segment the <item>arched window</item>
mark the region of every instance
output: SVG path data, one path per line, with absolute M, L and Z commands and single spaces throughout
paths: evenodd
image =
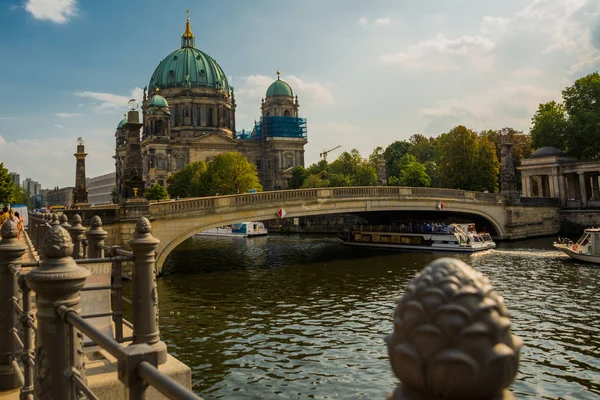
M 176 167 L 179 171 L 180 170 L 184 167 L 184 157 L 182 154 L 178 154 L 176 157 Z

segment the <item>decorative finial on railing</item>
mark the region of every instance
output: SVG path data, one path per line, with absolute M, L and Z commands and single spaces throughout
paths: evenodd
M 394 314 L 394 332 L 386 337 L 390 361 L 395 374 L 402 383 L 396 390 L 392 398 L 400 400 L 444 398 L 453 399 L 512 399 L 512 395 L 506 390 L 517 373 L 522 339 L 510 333 L 510 320 L 501 296 L 496 293 L 486 277 L 460 260 L 443 258 L 433 262 L 409 282 L 405 293 L 399 301 Z
M 82 222 L 81 216 L 79 214 L 75 214 L 72 219 L 72 226 L 80 226 Z
M 57 258 L 70 257 L 73 252 L 73 244 L 69 233 L 63 228 L 59 226 L 53 226 L 45 235 L 41 249 L 42 252 L 45 257 L 54 259 Z
M 18 231 L 17 224 L 12 221 L 8 219 L 2 225 L 0 229 L 0 234 L 3 240 L 4 239 L 16 239 L 18 235 Z
M 103 247 L 105 238 L 108 234 L 102 227 L 102 220 L 98 215 L 94 215 L 90 221 L 90 230 L 86 232 L 86 236 L 88 240 L 89 245 L 88 250 L 88 257 L 104 258 L 104 252 Z
M 143 235 L 150 234 L 152 230 L 150 221 L 145 217 L 141 217 L 141 219 L 140 217 L 136 223 L 135 232 L 135 233 L 139 235 Z
M 68 218 L 66 214 L 61 214 L 59 217 L 59 225 L 64 228 L 67 229 L 71 227 L 71 226 L 68 222 Z
M 94 228 L 102 227 L 102 221 L 100 217 L 98 215 L 94 215 L 91 219 L 90 221 L 90 225 L 93 229 Z
M 51 219 L 50 225 L 55 226 L 53 225 L 58 225 L 60 224 L 58 216 L 56 213 L 53 213 Z

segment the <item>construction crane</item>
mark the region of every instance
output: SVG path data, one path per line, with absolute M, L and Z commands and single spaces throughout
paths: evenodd
M 319 156 L 322 157 L 325 162 L 326 162 L 328 153 L 341 147 L 341 145 L 339 145 L 335 147 L 328 150 L 323 150 L 325 151 L 321 152 Z

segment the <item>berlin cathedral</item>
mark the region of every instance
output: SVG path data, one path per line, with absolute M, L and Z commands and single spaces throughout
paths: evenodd
M 239 152 L 255 165 L 264 190 L 286 189 L 294 166 L 304 166 L 304 147 L 307 143 L 306 120 L 298 117 L 299 102 L 290 86 L 277 75 L 277 79 L 269 87 L 261 104 L 261 117 L 250 132 L 236 132 L 234 88 L 229 85 L 226 75 L 221 67 L 212 57 L 195 47 L 195 39 L 188 16 L 180 48 L 174 51 L 161 61 L 155 70 L 144 93 L 142 106 L 143 124 L 141 147 L 144 180 L 146 187 L 156 184 L 166 185 L 168 177 L 182 169 L 185 165 L 198 161 L 210 161 L 218 154 L 226 152 Z M 126 132 L 124 125 L 128 122 L 127 117 L 119 123 L 116 132 L 116 175 L 118 188 L 124 175 L 126 146 Z

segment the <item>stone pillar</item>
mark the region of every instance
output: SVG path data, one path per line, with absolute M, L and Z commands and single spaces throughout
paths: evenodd
M 85 229 L 81 224 L 82 220 L 79 214 L 75 214 L 72 219 L 72 224 L 70 229 L 68 230 L 71 236 L 73 245 L 74 245 L 73 258 L 78 259 L 83 257 L 82 252 L 82 242 L 84 237 Z
M 140 129 L 142 125 L 139 121 L 139 112 L 134 110 L 128 112 L 128 121 L 124 126 L 126 133 L 126 146 L 124 180 L 122 187 L 120 189 L 121 198 L 125 199 L 134 198 L 132 199 L 142 198 L 144 190 L 143 171 L 140 136 Z
M 86 277 L 90 274 L 88 270 L 77 265 L 72 257 L 73 245 L 68 232 L 60 226 L 53 226 L 46 234 L 41 250 L 44 255 L 44 259 L 38 268 L 30 272 L 25 278 L 28 284 L 36 293 L 38 329 L 36 338 L 35 375 L 35 389 L 36 399 L 57 399 L 74 400 L 82 397 L 77 392 L 70 374 L 77 374 L 85 382 L 83 347 L 83 335 L 79 331 L 63 321 L 57 310 L 63 306 L 74 309 L 79 314 L 80 290 L 84 285 Z
M 78 144 L 77 147 L 77 151 L 74 155 L 76 158 L 76 173 L 75 186 L 73 190 L 73 205 L 76 207 L 88 207 L 88 191 L 86 185 L 86 180 L 85 157 L 88 155 L 85 153 L 83 140 L 81 137 L 77 139 Z M 70 207 L 72 205 L 66 205 Z
M 551 197 L 559 199 L 562 197 L 560 192 L 561 192 L 559 184 L 559 180 L 558 176 L 555 172 L 554 174 L 550 176 L 551 181 L 551 185 L 553 189 L 552 194 L 551 192 Z
M 558 177 L 559 186 L 559 195 L 563 206 L 566 206 L 568 197 L 567 192 L 567 183 L 564 174 L 560 173 Z
M 21 372 L 17 367 L 15 354 L 16 342 L 12 334 L 17 332 L 17 316 L 14 302 L 18 302 L 18 274 L 21 268 L 21 259 L 26 249 L 25 245 L 17 239 L 18 232 L 16 223 L 6 219 L 0 230 L 1 239 L 0 244 L 0 320 L 1 324 L 0 331 L 0 391 L 6 391 L 22 387 Z
M 401 383 L 390 398 L 394 400 L 457 399 L 487 399 L 506 400 L 514 398 L 507 389 L 517 374 L 520 350 L 523 343 L 521 339 L 510 332 L 510 319 L 502 298 L 492 289 L 489 281 L 482 274 L 461 261 L 449 258 L 441 258 L 430 264 L 409 283 L 394 312 L 393 333 L 386 338 L 389 357 L 393 371 Z
M 532 197 L 532 176 L 528 176 L 524 179 L 526 179 L 525 192 L 525 197 Z
M 104 246 L 104 241 L 108 233 L 102 228 L 102 223 L 101 218 L 96 214 L 90 221 L 91 228 L 85 234 L 89 244 L 88 251 L 88 258 L 104 258 L 104 249 L 100 246 Z
M 60 223 L 58 218 L 58 214 L 54 213 L 53 213 L 51 217 L 51 220 L 50 225 L 52 226 L 59 225 Z
M 600 187 L 598 179 L 599 179 L 599 177 L 596 173 L 596 175 L 592 176 L 592 191 L 594 200 L 600 200 Z
M 144 343 L 152 346 L 158 354 L 158 364 L 166 363 L 167 347 L 165 343 L 160 341 L 158 321 L 159 317 L 158 300 L 158 294 L 156 280 L 155 249 L 160 241 L 151 235 L 151 225 L 147 218 L 143 217 L 137 221 L 133 238 L 129 243 L 134 256 L 134 264 L 132 277 L 133 289 L 132 297 L 133 311 L 133 345 Z
M 585 176 L 582 172 L 578 174 L 579 178 L 579 185 L 581 200 L 581 204 L 583 208 L 587 208 L 587 202 L 588 198 L 586 189 L 586 185 Z
M 63 214 L 62 213 L 59 217 L 59 225 L 68 231 L 71 226 L 68 222 L 68 218 L 67 215 Z

